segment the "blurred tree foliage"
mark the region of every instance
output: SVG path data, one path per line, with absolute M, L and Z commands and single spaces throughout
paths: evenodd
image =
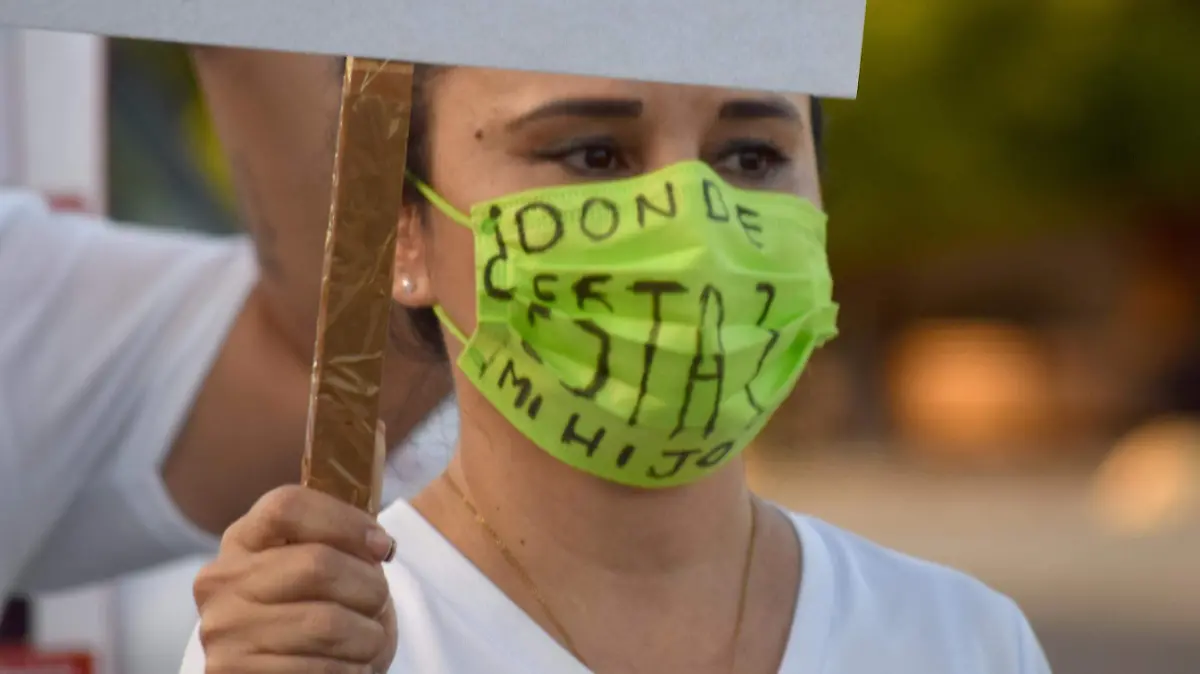
M 868 6 L 860 92 L 855 102 L 829 102 L 827 197 L 832 214 L 831 245 L 842 263 L 867 263 L 905 253 L 917 255 L 945 247 L 1023 236 L 1053 228 L 1129 225 L 1150 211 L 1175 209 L 1200 215 L 1200 4 L 1194 0 L 930 0 L 870 0 Z
M 113 40 L 110 45 L 110 211 L 117 219 L 220 233 L 236 230 L 235 201 L 228 167 L 196 83 L 186 50 L 179 45 L 141 40 Z
M 1156 210 L 1200 211 L 1200 0 L 868 0 L 860 95 L 856 102 L 829 101 L 827 198 L 833 219 L 829 241 L 841 267 L 951 248 L 1065 228 L 1130 225 Z M 177 176 L 164 190 L 186 196 L 193 219 L 216 224 L 227 218 L 234 199 L 226 166 L 205 114 L 184 51 L 177 46 L 122 40 L 118 59 L 132 72 L 123 131 L 131 140 L 117 158 L 136 194 L 145 195 L 147 184 Z M 157 93 L 140 95 L 138 84 L 151 84 Z

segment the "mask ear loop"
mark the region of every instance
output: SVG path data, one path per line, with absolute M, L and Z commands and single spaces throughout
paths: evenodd
M 432 308 L 436 316 L 442 324 L 461 344 L 465 345 L 469 343 L 469 338 L 458 328 L 445 311 L 442 305 L 436 303 Z
M 456 222 L 469 228 L 471 227 L 469 216 L 465 215 L 453 206 L 427 184 L 410 172 L 406 171 L 406 179 L 410 181 L 416 186 L 418 190 L 433 206 Z
M 406 178 L 413 183 L 424 197 L 436 208 L 456 222 L 471 229 L 470 219 L 450 204 L 428 185 L 410 172 L 406 171 Z M 465 334 L 458 328 L 440 304 L 435 304 L 432 308 L 435 315 L 446 329 L 462 344 L 466 345 L 469 341 Z

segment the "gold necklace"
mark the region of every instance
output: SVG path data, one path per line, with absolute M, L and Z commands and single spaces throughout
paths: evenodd
M 492 539 L 505 561 L 518 575 L 521 580 L 531 592 L 542 610 L 562 639 L 567 649 L 573 657 L 586 667 L 586 663 L 580 655 L 569 633 L 548 604 L 544 596 L 523 565 L 519 562 L 500 536 L 487 521 L 447 471 L 443 476 L 450 489 L 455 493 L 477 522 Z M 731 644 L 732 652 L 729 672 L 734 672 L 736 668 L 737 649 L 740 642 L 746 606 L 750 578 L 757 538 L 758 504 L 755 498 L 751 503 L 751 528 L 743 565 L 740 592 Z

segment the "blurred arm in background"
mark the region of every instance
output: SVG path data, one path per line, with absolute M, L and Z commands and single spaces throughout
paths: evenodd
M 233 170 L 246 226 L 255 240 L 260 277 L 203 392 L 166 468 L 165 477 L 178 503 L 197 522 L 216 532 L 244 512 L 258 495 L 279 484 L 281 475 L 293 482 L 299 478 L 298 450 L 303 446 L 309 378 L 318 307 L 342 77 L 342 60 L 330 57 L 229 49 L 193 48 L 193 59 L 201 87 Z M 381 418 L 386 422 L 391 445 L 404 438 L 451 389 L 447 366 L 420 353 L 393 351 L 386 357 Z M 238 462 L 240 453 L 262 445 L 276 449 L 261 460 L 267 476 L 245 475 L 234 483 L 214 454 L 220 446 L 223 461 Z M 229 492 L 229 509 L 219 510 L 206 506 L 215 489 Z M 263 397 L 284 406 L 265 420 L 255 408 Z M 280 359 L 272 366 L 260 362 L 268 352 Z M 283 388 L 279 379 L 286 374 L 297 382 Z
M 340 74 L 338 59 L 217 49 L 196 50 L 195 64 L 221 139 L 233 165 L 246 225 L 253 238 L 213 239 L 116 227 L 96 218 L 50 213 L 32 196 L 0 195 L 0 304 L 10 325 L 0 342 L 0 443 L 15 446 L 16 464 L 0 466 L 0 549 L 0 595 L 7 587 L 6 567 L 24 589 L 48 589 L 97 580 L 211 548 L 217 535 L 269 488 L 297 480 L 306 424 L 308 386 L 329 200 Z M 406 436 L 450 390 L 446 364 L 397 352 L 388 354 L 382 415 L 392 444 Z

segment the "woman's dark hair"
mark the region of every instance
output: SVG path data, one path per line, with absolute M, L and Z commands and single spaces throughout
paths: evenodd
M 431 156 L 428 130 L 431 122 L 430 90 L 435 79 L 444 67 L 417 65 L 414 71 L 413 97 L 410 119 L 409 142 L 406 163 L 408 171 L 420 179 L 427 180 L 430 173 Z M 407 308 L 403 309 L 407 316 L 401 317 L 393 312 L 391 330 L 393 342 L 402 347 L 414 341 L 425 354 L 439 360 L 444 360 L 447 354 L 443 334 L 434 311 L 429 307 Z M 819 169 L 823 164 L 822 140 L 823 124 L 820 99 L 811 97 L 811 124 Z M 406 204 L 414 205 L 421 209 L 421 222 L 427 222 L 428 202 L 412 181 L 405 179 L 404 198 Z
M 814 152 L 816 157 L 818 172 L 822 172 L 824 168 L 823 136 L 824 128 L 823 114 L 821 100 L 813 95 L 810 99 L 810 121 L 814 144 Z
M 416 65 L 414 71 L 413 93 L 406 164 L 407 171 L 423 180 L 427 180 L 430 173 L 430 145 L 428 137 L 431 112 L 429 102 L 432 83 L 442 68 L 437 66 Z M 391 330 L 393 343 L 402 348 L 414 342 L 424 354 L 438 360 L 446 359 L 446 348 L 438 320 L 431 307 L 405 308 L 403 318 L 393 311 Z M 423 224 L 428 222 L 428 202 L 412 181 L 405 179 L 403 198 L 405 203 L 421 208 L 420 219 Z

